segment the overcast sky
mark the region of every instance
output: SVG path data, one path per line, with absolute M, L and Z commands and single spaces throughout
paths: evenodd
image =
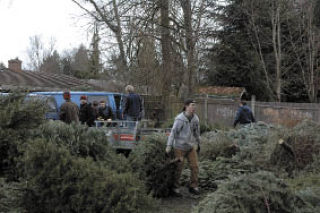
M 28 60 L 26 51 L 29 45 L 29 36 L 41 35 L 43 42 L 48 42 L 52 36 L 56 41 L 56 47 L 60 53 L 65 49 L 72 49 L 73 47 L 77 47 L 82 43 L 87 44 L 91 36 L 86 33 L 85 27 L 87 21 L 81 18 L 80 17 L 83 12 L 73 3 L 69 0 L 0 0 L 0 61 L 7 65 L 7 60 L 18 57 L 24 61 Z M 23 64 L 24 67 L 27 64 Z

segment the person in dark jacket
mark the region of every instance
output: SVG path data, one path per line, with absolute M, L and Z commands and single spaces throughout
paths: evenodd
M 80 97 L 80 113 L 79 119 L 82 124 L 86 124 L 90 127 L 94 125 L 94 117 L 93 110 L 91 104 L 87 102 L 87 97 L 83 95 L 83 96 Z
M 242 101 L 239 103 L 239 107 L 237 111 L 233 126 L 236 127 L 236 126 L 239 122 L 242 125 L 246 125 L 256 121 L 253 115 L 252 111 L 249 106 L 247 106 L 246 102 Z
M 114 117 L 111 107 L 109 105 L 108 106 L 104 100 L 101 100 L 99 104 L 99 110 L 98 117 L 104 120 L 109 120 L 109 119 L 113 120 L 114 118 Z
M 62 104 L 60 108 L 59 119 L 64 122 L 68 124 L 72 123 L 70 122 L 74 122 L 78 123 L 79 121 L 79 109 L 77 105 L 75 103 L 71 102 L 71 97 L 70 92 L 64 92 L 63 95 L 64 100 L 65 98 L 65 103 Z
M 99 105 L 98 101 L 93 101 L 92 104 L 93 113 L 95 121 L 99 116 Z
M 132 121 L 136 121 L 141 120 L 142 116 L 143 109 L 142 102 L 140 95 L 134 93 L 134 87 L 130 85 L 127 85 L 125 89 L 128 94 L 127 95 L 124 99 L 123 105 L 123 109 L 122 118 L 126 117 L 127 120 Z

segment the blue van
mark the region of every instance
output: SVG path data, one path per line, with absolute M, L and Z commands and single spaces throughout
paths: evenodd
M 116 119 L 120 119 L 122 110 L 121 103 L 122 98 L 123 94 L 119 93 L 105 92 L 98 92 L 78 91 L 72 91 L 70 92 L 71 96 L 71 101 L 75 103 L 80 107 L 80 97 L 83 95 L 87 96 L 89 104 L 90 103 L 94 101 L 98 101 L 104 100 L 111 108 L 113 112 L 116 117 Z M 64 92 L 61 91 L 57 92 L 34 92 L 29 94 L 31 94 L 49 96 L 54 98 L 55 103 L 50 103 L 50 107 L 56 105 L 56 116 L 52 115 L 50 119 L 58 119 L 58 114 L 61 106 L 65 101 L 63 98 L 63 93 Z

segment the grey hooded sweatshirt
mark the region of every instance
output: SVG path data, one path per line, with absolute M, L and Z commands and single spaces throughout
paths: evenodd
M 200 128 L 198 115 L 194 114 L 190 122 L 186 116 L 185 116 L 184 112 L 182 112 L 176 117 L 169 137 L 167 142 L 167 146 L 172 146 L 177 149 L 179 149 L 185 151 L 189 151 L 195 145 L 200 143 Z

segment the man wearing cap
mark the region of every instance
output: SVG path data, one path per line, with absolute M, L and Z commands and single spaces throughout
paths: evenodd
M 80 114 L 79 119 L 82 124 L 86 124 L 90 127 L 94 125 L 94 119 L 95 121 L 94 114 L 91 104 L 90 105 L 87 101 L 87 96 L 83 95 L 80 98 Z
M 173 148 L 176 159 L 180 159 L 178 163 L 175 179 L 174 187 L 172 190 L 177 196 L 181 195 L 179 189 L 180 185 L 179 182 L 182 171 L 185 157 L 187 158 L 190 165 L 191 171 L 191 181 L 189 189 L 190 192 L 197 195 L 199 194 L 198 181 L 198 175 L 199 171 L 198 164 L 198 158 L 197 153 L 200 149 L 200 130 L 199 119 L 195 112 L 196 106 L 195 101 L 191 99 L 187 99 L 184 103 L 184 107 L 182 112 L 176 117 L 169 137 L 167 142 L 166 153 L 170 153 Z
M 62 104 L 60 108 L 60 112 L 59 114 L 60 120 L 68 124 L 72 123 L 70 122 L 74 122 L 78 123 L 79 121 L 79 109 L 77 105 L 75 103 L 71 102 L 71 97 L 70 92 L 64 92 L 63 95 L 64 100 L 65 98 L 65 103 Z

